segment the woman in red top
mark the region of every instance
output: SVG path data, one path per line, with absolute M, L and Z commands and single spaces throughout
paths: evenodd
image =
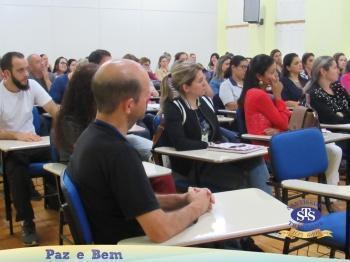
M 291 113 L 287 108 L 285 102 L 281 99 L 282 86 L 277 76 L 275 63 L 271 57 L 263 54 L 253 57 L 248 69 L 240 99 L 238 101 L 239 106 L 244 114 L 247 130 L 249 134 L 262 135 L 271 135 L 288 130 L 288 124 Z M 325 173 L 328 184 L 337 184 L 339 180 L 339 175 L 338 171 L 342 155 L 341 149 L 333 143 L 326 145 L 327 154 L 329 163 L 328 167 Z M 273 96 L 270 95 L 266 90 L 270 85 Z M 256 143 L 267 145 L 265 143 L 257 142 Z
M 270 56 L 262 54 L 253 58 L 247 71 L 241 96 L 238 102 L 241 109 L 244 114 L 247 130 L 249 134 L 264 135 L 271 135 L 288 129 L 288 122 L 291 114 L 281 97 L 282 86 L 278 78 L 274 61 Z M 271 87 L 273 96 L 266 91 L 268 87 Z

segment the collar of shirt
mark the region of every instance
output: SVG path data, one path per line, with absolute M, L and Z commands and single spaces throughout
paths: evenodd
M 229 79 L 232 85 L 234 86 L 238 86 L 237 82 L 231 77 Z
M 101 120 L 96 119 L 94 122 L 97 126 L 103 127 L 108 129 L 113 132 L 116 136 L 117 139 L 121 139 L 125 141 L 127 141 L 125 137 L 113 126 L 108 123 Z

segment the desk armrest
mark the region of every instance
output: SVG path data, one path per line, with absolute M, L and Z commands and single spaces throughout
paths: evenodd
M 286 189 L 299 191 L 304 192 L 311 193 L 328 197 L 331 197 L 343 200 L 345 200 L 349 201 L 350 199 L 350 186 L 342 186 L 323 184 L 300 180 L 293 179 L 289 180 L 286 180 L 282 182 L 282 187 Z

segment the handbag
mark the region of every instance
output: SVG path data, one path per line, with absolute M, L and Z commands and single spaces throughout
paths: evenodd
M 303 106 L 295 106 L 293 110 L 291 117 L 289 121 L 288 128 L 290 130 L 294 130 L 304 128 L 315 127 L 320 128 L 320 125 L 318 115 L 316 111 L 309 107 Z

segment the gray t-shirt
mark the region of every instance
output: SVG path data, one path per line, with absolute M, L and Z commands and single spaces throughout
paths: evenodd
M 51 86 L 47 86 L 43 78 L 38 78 L 34 77 L 30 72 L 29 77 L 29 79 L 32 79 L 36 81 L 48 92 L 48 90 L 49 90 Z M 55 79 L 55 75 L 51 72 L 48 72 L 50 81 L 51 81 L 51 85 Z

